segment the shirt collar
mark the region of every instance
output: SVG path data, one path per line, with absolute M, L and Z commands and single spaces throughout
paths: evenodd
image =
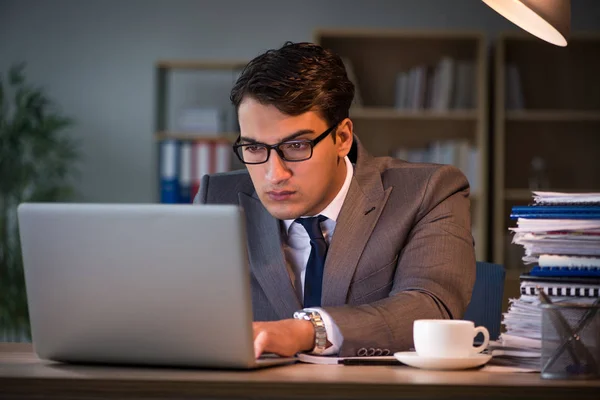
M 347 194 L 350 186 L 353 174 L 353 165 L 349 160 L 347 156 L 345 156 L 344 159 L 346 166 L 346 175 L 345 180 L 341 188 L 336 196 L 327 207 L 318 214 L 322 215 L 335 222 L 338 217 Z M 296 219 L 287 219 L 283 220 L 285 227 L 285 232 L 289 233 L 289 228 Z

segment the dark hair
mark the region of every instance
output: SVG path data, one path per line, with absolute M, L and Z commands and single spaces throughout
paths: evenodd
M 269 50 L 253 59 L 246 65 L 231 91 L 230 98 L 237 111 L 241 102 L 248 96 L 263 104 L 274 106 L 284 114 L 294 116 L 310 111 L 318 111 L 330 126 L 348 117 L 350 108 L 354 95 L 354 84 L 348 79 L 342 59 L 333 52 L 315 44 L 286 42 L 281 48 Z

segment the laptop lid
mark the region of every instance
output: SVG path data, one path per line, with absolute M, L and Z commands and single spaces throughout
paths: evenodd
M 34 348 L 41 358 L 70 362 L 117 363 L 199 367 L 250 368 L 257 366 L 253 350 L 251 298 L 243 213 L 237 206 L 229 205 L 101 204 L 50 203 L 23 203 L 17 209 Z

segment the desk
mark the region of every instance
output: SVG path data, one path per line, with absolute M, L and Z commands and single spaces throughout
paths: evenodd
M 525 374 L 493 373 L 474 370 L 468 371 L 425 371 L 402 366 L 337 366 L 298 364 L 253 371 L 219 371 L 187 369 L 141 368 L 71 365 L 40 361 L 27 345 L 0 344 L 0 400 L 33 398 L 56 399 L 179 399 L 202 398 L 321 399 L 402 399 L 445 398 L 467 399 L 475 398 L 498 399 L 502 398 L 543 399 L 599 399 L 600 381 L 566 381 L 542 380 L 538 374 Z

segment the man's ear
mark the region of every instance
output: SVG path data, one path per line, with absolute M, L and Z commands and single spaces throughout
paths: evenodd
M 349 152 L 351 148 L 353 141 L 353 123 L 349 118 L 345 118 L 338 126 L 336 133 L 336 145 L 338 149 L 338 157 L 342 158 L 346 156 Z

